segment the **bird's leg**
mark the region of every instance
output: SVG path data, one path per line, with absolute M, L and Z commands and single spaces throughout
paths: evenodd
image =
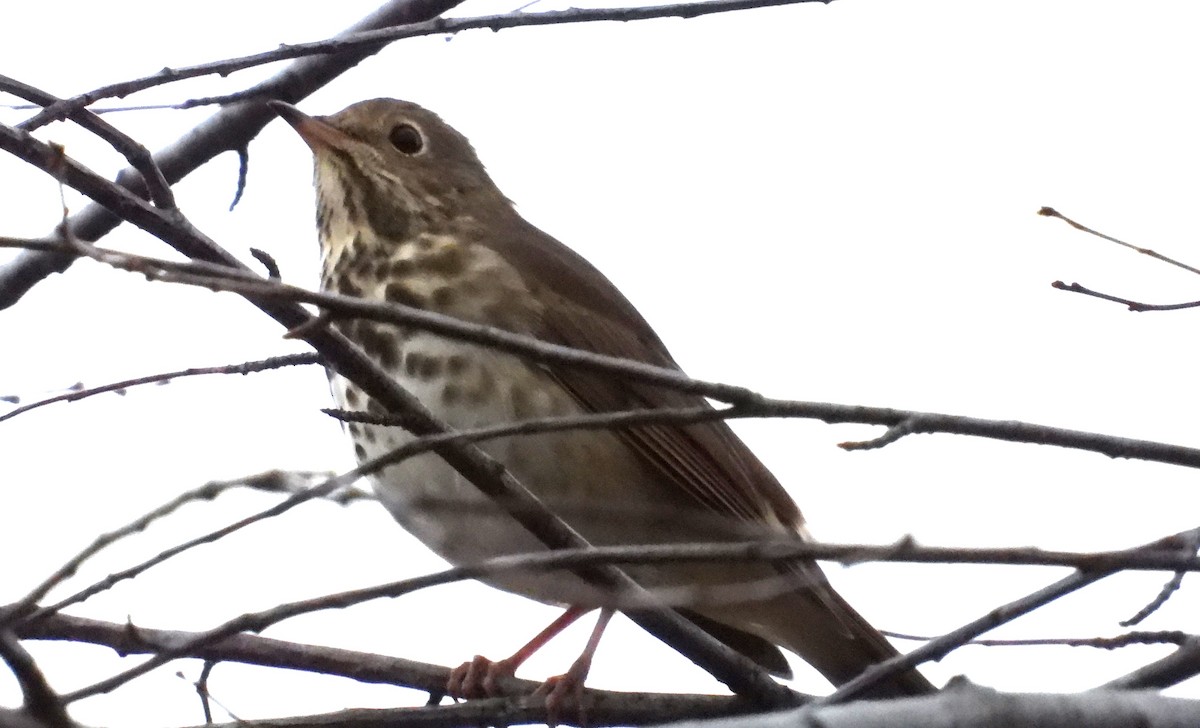
M 499 681 L 513 676 L 521 664 L 563 630 L 591 609 L 572 606 L 510 657 L 496 662 L 480 655 L 452 670 L 447 682 L 447 695 L 458 698 L 496 697 L 503 694 Z
M 602 608 L 599 617 L 586 646 L 582 653 L 564 674 L 550 678 L 535 691 L 534 695 L 544 695 L 547 714 L 547 724 L 553 726 L 557 724 L 557 719 L 564 708 L 574 703 L 579 712 L 579 725 L 587 725 L 583 697 L 583 688 L 602 634 L 614 614 L 612 608 Z

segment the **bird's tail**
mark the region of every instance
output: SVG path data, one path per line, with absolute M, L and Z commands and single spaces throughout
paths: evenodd
M 707 616 L 727 624 L 731 622 L 797 654 L 835 685 L 840 686 L 859 676 L 865 669 L 900 654 L 881 633 L 873 627 L 825 582 L 817 587 L 779 595 L 769 600 L 736 606 L 736 620 L 722 619 L 722 615 L 710 612 Z M 922 695 L 935 692 L 934 686 L 918 672 L 910 669 L 874 686 L 865 693 L 865 697 L 878 699 Z

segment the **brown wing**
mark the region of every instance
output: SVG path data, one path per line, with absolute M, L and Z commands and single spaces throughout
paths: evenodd
M 624 296 L 593 266 L 557 241 L 520 219 L 507 235 L 487 242 L 517 267 L 548 304 L 537 337 L 545 341 L 679 370 L 660 339 Z M 754 523 L 797 529 L 804 523 L 798 507 L 774 477 L 722 421 L 681 427 L 651 426 L 623 429 L 617 433 L 669 483 L 714 511 Z M 891 644 L 832 590 L 819 568 L 808 561 L 789 566 L 809 588 L 799 591 L 793 618 L 785 620 L 784 644 L 804 657 L 836 685 L 846 682 L 869 665 L 897 655 Z M 643 408 L 707 406 L 703 397 L 563 366 L 549 366 L 549 371 L 590 411 L 601 412 Z M 787 675 L 786 663 L 762 637 L 699 615 L 689 615 L 712 634 L 778 675 Z M 933 688 L 920 674 L 911 670 L 879 688 L 876 696 L 924 694 Z
M 496 250 L 527 275 L 527 281 L 548 301 L 542 327 L 535 335 L 545 341 L 670 368 L 679 368 L 653 330 L 623 295 L 596 268 L 561 243 L 521 220 L 513 234 L 492 242 Z M 774 477 L 722 421 L 686 426 L 650 426 L 624 429 L 618 434 L 670 483 L 718 513 L 728 514 L 752 523 L 778 523 L 791 530 L 803 522 L 798 507 Z M 708 406 L 703 397 L 569 367 L 550 367 L 551 372 L 589 411 L 602 412 L 632 409 Z

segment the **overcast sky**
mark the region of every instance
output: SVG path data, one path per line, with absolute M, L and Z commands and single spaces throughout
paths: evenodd
M 1046 204 L 1114 236 L 1199 264 L 1200 106 L 1195 103 L 1198 10 L 1193 2 L 963 2 L 842 0 L 694 19 L 473 32 L 399 42 L 299 105 L 310 113 L 332 113 L 359 99 L 391 95 L 427 105 L 471 138 L 496 181 L 526 217 L 596 263 L 644 313 L 688 372 L 782 397 L 1004 418 L 1191 445 L 1196 431 L 1194 311 L 1142 314 L 1049 288 L 1059 278 L 1156 304 L 1200 298 L 1200 280 L 1034 214 Z M 5 477 L 0 534 L 0 604 L 19 597 L 99 532 L 116 527 L 188 487 L 272 468 L 338 470 L 353 465 L 339 426 L 316 410 L 330 401 L 322 372 L 307 370 L 195 380 L 52 407 L 0 424 Z M 887 543 L 909 533 L 926 544 L 1119 548 L 1197 526 L 1196 474 L 1181 468 L 1110 460 L 1098 455 L 940 435 L 912 437 L 879 451 L 844 453 L 835 443 L 881 434 L 872 428 L 770 420 L 734 425 L 794 496 L 822 540 Z M 171 369 L 232 363 L 303 349 L 237 296 L 173 287 L 81 262 L 0 314 L 0 392 L 34 400 L 81 380 L 88 385 Z M 159 628 L 204 629 L 250 609 L 425 573 L 441 566 L 376 506 L 315 504 L 180 558 L 71 612 Z M 64 96 L 146 73 L 327 37 L 373 9 L 376 0 L 344 0 L 302 13 L 283 2 L 92 2 L 48 1 L 5 9 L 0 72 Z M 456 665 L 476 653 L 504 657 L 553 617 L 554 609 L 474 585 L 461 585 L 282 623 L 265 634 Z M 317 267 L 309 151 L 283 123 L 274 123 L 251 145 L 248 190 L 232 213 L 237 160 L 226 154 L 177 186 L 180 207 L 198 227 L 245 260 L 252 245 L 272 253 L 288 281 L 314 287 Z M 1061 576 L 1058 570 L 860 565 L 827 569 L 838 588 L 879 628 L 938 635 Z M 925 670 L 938 683 L 958 673 L 1002 690 L 1075 690 L 1094 686 L 1168 651 L 1146 647 L 1113 654 L 1081 649 L 970 647 Z M 243 719 L 422 701 L 408 691 L 221 664 L 210 689 Z M 1006 637 L 1105 636 L 1156 595 L 1164 575 L 1117 577 L 996 633 Z M 720 689 L 706 674 L 621 619 L 601 646 L 590 684 L 603 688 L 703 691 Z M 73 708 L 84 723 L 135 726 L 199 722 L 191 687 L 169 668 Z M 74 583 L 82 586 L 185 538 L 271 504 L 271 497 L 237 492 L 183 512 L 91 563 Z M 0 235 L 44 235 L 57 223 L 59 196 L 51 179 L 0 156 Z M 111 672 L 120 661 L 105 650 L 34 644 L 57 689 L 74 690 Z M 105 117 L 153 149 L 168 144 L 212 111 L 132 111 Z M 242 89 L 278 67 L 159 88 L 118 103 L 159 103 Z M 94 169 L 112 175 L 121 159 L 75 130 L 58 124 L 39 133 Z M 590 628 L 582 623 L 529 663 L 520 676 L 541 678 L 566 669 Z M 1141 627 L 1200 631 L 1192 583 Z M 124 225 L 102 243 L 162 255 L 162 244 Z M 461 14 L 509 11 L 520 3 L 466 2 Z M 0 700 L 13 705 L 17 688 L 2 673 Z M 820 678 L 802 673 L 798 689 L 824 691 Z M 0 108 L 0 121 L 15 123 L 30 113 Z M 178 669 L 195 680 L 200 666 L 185 661 Z

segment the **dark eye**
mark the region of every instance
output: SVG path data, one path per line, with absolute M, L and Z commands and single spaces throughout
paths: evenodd
M 388 137 L 391 144 L 399 151 L 405 154 L 412 155 L 420 152 L 423 147 L 423 138 L 416 127 L 407 123 L 400 123 L 392 128 Z

